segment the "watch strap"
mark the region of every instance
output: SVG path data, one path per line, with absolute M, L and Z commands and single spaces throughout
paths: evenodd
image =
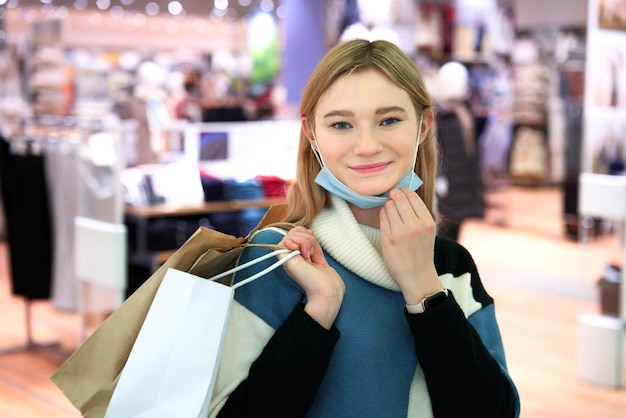
M 422 313 L 430 308 L 435 307 L 428 303 L 439 299 L 441 296 L 446 297 L 448 296 L 448 290 L 444 288 L 444 289 L 436 291 L 424 297 L 418 304 L 412 305 L 406 305 L 406 308 L 409 313 L 416 314 Z

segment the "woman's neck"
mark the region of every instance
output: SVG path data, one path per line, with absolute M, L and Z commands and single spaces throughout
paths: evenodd
M 348 202 L 350 209 L 355 217 L 357 223 L 375 228 L 380 229 L 380 221 L 379 214 L 382 207 L 378 207 L 367 209 L 360 208 Z

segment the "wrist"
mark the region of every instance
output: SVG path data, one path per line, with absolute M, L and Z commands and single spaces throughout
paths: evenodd
M 325 300 L 313 299 L 308 301 L 304 307 L 304 311 L 314 320 L 327 330 L 330 330 L 340 310 L 342 299 Z
M 433 308 L 443 302 L 448 296 L 448 291 L 445 287 L 429 294 L 424 297 L 419 303 L 412 305 L 406 305 L 406 308 L 409 313 L 416 314 L 422 313 L 428 310 Z

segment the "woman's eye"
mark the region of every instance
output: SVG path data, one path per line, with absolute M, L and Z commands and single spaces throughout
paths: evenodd
M 346 122 L 335 122 L 337 123 L 333 123 L 331 126 L 337 129 L 346 129 L 350 128 L 350 124 Z
M 381 125 L 385 126 L 387 125 L 391 125 L 396 123 L 400 121 L 400 119 L 391 117 L 393 118 L 388 118 L 384 119 L 381 123 Z

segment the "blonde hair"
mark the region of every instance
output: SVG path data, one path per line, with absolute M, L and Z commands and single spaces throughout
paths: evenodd
M 337 79 L 347 74 L 373 69 L 379 71 L 386 76 L 396 85 L 406 91 L 411 98 L 417 114 L 417 120 L 422 114 L 426 120 L 429 112 L 434 112 L 432 99 L 426 88 L 419 71 L 409 57 L 397 46 L 391 42 L 379 40 L 371 42 L 366 40 L 358 39 L 338 43 L 322 58 L 304 87 L 300 107 L 300 115 L 305 118 L 309 132 L 313 132 L 316 106 L 320 97 Z M 329 194 L 314 181 L 320 169 L 319 164 L 313 153 L 306 132 L 301 128 L 300 134 L 296 178 L 288 193 L 288 205 L 284 220 L 301 225 L 309 225 L 318 212 L 328 205 L 330 200 Z M 433 217 L 436 217 L 434 206 L 435 194 L 434 187 L 437 163 L 437 148 L 433 130 L 431 128 L 420 146 L 414 172 L 417 172 L 425 183 L 417 192 L 427 206 Z

